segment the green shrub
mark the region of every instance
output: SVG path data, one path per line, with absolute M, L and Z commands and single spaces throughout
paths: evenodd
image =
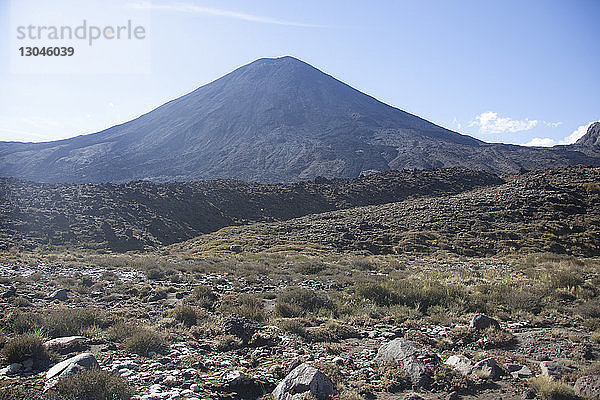
M 572 387 L 563 382 L 554 380 L 548 377 L 542 376 L 529 379 L 528 382 L 530 386 L 542 400 L 575 400 L 579 398 L 574 393 Z
M 577 271 L 569 270 L 558 270 L 550 275 L 550 282 L 553 288 L 562 288 L 573 289 L 580 286 L 584 283 L 583 277 L 579 275 Z
M 278 296 L 274 310 L 274 314 L 279 317 L 288 318 L 304 316 L 310 313 L 316 315 L 325 312 L 333 311 L 335 307 L 331 298 L 326 294 L 307 289 L 294 287 L 296 288 L 289 288 Z
M 204 285 L 200 285 L 195 287 L 192 294 L 192 298 L 195 303 L 199 306 L 206 309 L 212 309 L 215 303 L 218 299 L 217 295 L 213 292 L 210 286 Z
M 339 323 L 333 320 L 329 320 L 323 325 L 318 327 L 305 330 L 302 336 L 309 342 L 335 342 L 353 337 L 357 337 L 357 331 L 352 326 Z
M 176 321 L 182 322 L 185 326 L 190 327 L 196 324 L 197 320 L 197 313 L 195 308 L 191 306 L 187 305 L 182 305 L 174 308 L 171 312 L 171 314 Z
M 127 339 L 125 343 L 125 348 L 128 352 L 137 354 L 147 356 L 149 352 L 162 353 L 166 353 L 168 350 L 168 344 L 164 336 L 157 332 L 147 329 L 139 329 Z
M 266 320 L 266 316 L 263 310 L 263 300 L 260 295 L 244 294 L 232 294 L 223 297 L 218 310 L 224 315 L 230 315 L 234 314 L 240 316 L 259 322 Z
M 3 348 L 1 352 L 2 357 L 6 364 L 21 363 L 30 358 L 33 360 L 33 369 L 41 369 L 48 365 L 50 361 L 50 358 L 46 349 L 43 345 L 43 341 L 41 337 L 35 334 L 25 334 L 16 337 L 8 342 Z
M 116 374 L 101 370 L 85 370 L 60 380 L 52 391 L 66 400 L 130 400 L 135 393 L 125 380 Z
M 52 312 L 42 318 L 42 329 L 49 337 L 57 337 L 77 335 L 87 328 L 95 326 L 102 327 L 106 327 L 109 323 L 97 311 L 88 309 L 76 308 L 78 309 L 63 309 Z
M 108 337 L 112 340 L 118 342 L 122 342 L 130 337 L 139 329 L 137 325 L 129 322 L 119 321 L 108 328 L 106 332 Z

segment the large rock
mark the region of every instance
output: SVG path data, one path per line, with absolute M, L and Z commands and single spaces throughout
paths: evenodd
M 581 377 L 575 382 L 574 386 L 574 390 L 575 394 L 583 398 L 591 400 L 600 400 L 600 376 L 596 375 L 590 375 Z
M 487 358 L 476 363 L 473 367 L 472 373 L 481 378 L 497 379 L 505 373 L 494 358 Z
M 397 338 L 379 348 L 375 361 L 380 364 L 393 363 L 401 365 L 407 374 L 414 387 L 422 387 L 428 384 L 431 379 L 431 371 L 433 366 L 440 361 L 436 354 L 426 349 L 417 347 L 415 343 L 409 340 L 401 338 Z
M 52 300 L 66 301 L 68 298 L 68 294 L 69 290 L 67 289 L 58 289 L 49 295 L 49 299 Z
M 551 361 L 541 361 L 540 364 L 541 375 L 546 376 L 552 378 L 560 379 L 566 373 L 570 372 L 570 369 Z
M 61 379 L 82 370 L 98 369 L 100 368 L 98 363 L 94 356 L 90 353 L 83 353 L 61 362 L 53 366 L 46 374 L 46 380 L 45 391 L 52 387 Z
M 505 367 L 510 375 L 514 378 L 519 379 L 523 379 L 532 377 L 533 375 L 532 371 L 526 366 L 515 364 L 506 364 Z
M 485 330 L 491 327 L 500 330 L 500 325 L 498 321 L 492 318 L 482 314 L 476 314 L 472 319 L 470 323 L 470 328 L 480 331 L 481 330 Z
M 305 363 L 298 366 L 287 375 L 278 385 L 272 393 L 275 400 L 294 400 L 303 398 L 307 393 L 319 399 L 325 399 L 337 393 L 334 385 L 328 377 L 320 371 Z
M 457 371 L 464 375 L 470 375 L 472 371 L 473 367 L 473 363 L 466 356 L 462 355 L 452 355 L 446 360 L 445 364 L 450 366 Z
M 68 337 L 62 337 L 49 340 L 44 343 L 44 345 L 48 350 L 56 352 L 60 354 L 66 354 L 78 351 L 85 350 L 90 347 L 86 344 L 87 340 L 84 336 L 70 336 Z

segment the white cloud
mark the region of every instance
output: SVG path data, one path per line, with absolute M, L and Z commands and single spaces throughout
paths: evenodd
M 588 128 L 592 124 L 597 121 L 592 121 L 588 123 L 580 126 L 568 136 L 563 139 L 560 143 L 561 144 L 572 144 L 574 143 L 586 133 Z
M 506 132 L 513 133 L 532 129 L 538 124 L 538 120 L 531 120 L 527 119 L 523 120 L 516 120 L 506 117 L 499 117 L 497 112 L 489 111 L 479 114 L 474 120 L 469 123 L 469 127 L 478 126 L 481 133 L 502 133 Z
M 540 138 L 536 137 L 532 139 L 528 142 L 522 145 L 529 146 L 546 147 L 550 147 L 556 145 L 566 145 L 574 143 L 586 133 L 588 128 L 592 124 L 597 121 L 592 121 L 588 123 L 580 126 L 569 135 L 558 142 L 551 138 Z
M 551 147 L 555 145 L 556 143 L 554 139 L 548 138 L 541 138 L 535 137 L 528 142 L 522 145 L 526 146 L 545 147 Z
M 147 1 L 138 1 L 129 3 L 125 7 L 127 8 L 145 10 L 162 10 L 183 12 L 210 15 L 235 19 L 259 23 L 280 25 L 300 27 L 322 27 L 324 26 L 305 23 L 284 20 L 256 15 L 227 10 L 205 7 L 197 6 L 193 4 L 185 3 L 162 4 L 154 3 Z

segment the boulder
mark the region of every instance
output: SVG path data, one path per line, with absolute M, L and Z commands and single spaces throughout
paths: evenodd
M 574 390 L 575 394 L 585 399 L 592 400 L 600 400 L 600 375 L 591 375 L 589 376 L 583 376 L 578 379 L 577 380 L 574 385 Z
M 85 350 L 90 347 L 86 344 L 87 340 L 84 336 L 70 336 L 68 337 L 62 337 L 49 340 L 44 343 L 44 345 L 48 350 L 56 352 L 60 354 L 67 354 L 73 352 Z
M 473 367 L 473 363 L 466 356 L 462 355 L 452 355 L 446 360 L 445 364 L 450 366 L 457 371 L 464 375 L 470 375 L 472 371 Z
M 494 358 L 487 358 L 476 363 L 473 367 L 472 373 L 479 377 L 483 378 L 496 379 L 500 377 L 504 373 L 502 369 Z
M 565 374 L 569 372 L 569 369 L 554 362 L 550 361 L 542 361 L 540 363 L 541 375 L 553 378 L 559 379 Z
M 278 385 L 272 393 L 275 400 L 294 400 L 302 398 L 308 394 L 312 395 L 318 399 L 325 399 L 337 393 L 335 387 L 329 378 L 319 370 L 305 363 L 303 363 L 290 372 Z
M 82 370 L 98 369 L 100 368 L 98 363 L 94 356 L 90 353 L 83 353 L 61 362 L 55 365 L 47 371 L 46 376 L 47 381 L 44 389 L 47 390 L 52 387 L 61 379 Z
M 68 298 L 68 294 L 69 290 L 67 289 L 58 289 L 49 295 L 49 299 L 52 300 L 66 301 Z
M 516 364 L 506 364 L 505 366 L 508 371 L 509 374 L 514 378 L 523 379 L 532 377 L 533 375 L 532 371 L 526 366 L 524 366 Z
M 500 330 L 500 325 L 498 321 L 492 318 L 482 314 L 476 314 L 470 322 L 470 328 L 478 331 L 485 330 L 491 327 Z
M 12 286 L 9 288 L 2 294 L 2 298 L 8 298 L 12 297 L 16 295 L 16 288 L 13 286 Z
M 423 348 L 418 348 L 415 343 L 409 340 L 401 338 L 397 338 L 379 348 L 375 361 L 380 364 L 391 363 L 398 364 L 402 366 L 414 387 L 421 387 L 425 386 L 430 382 L 432 367 L 439 363 L 439 359 L 435 353 Z

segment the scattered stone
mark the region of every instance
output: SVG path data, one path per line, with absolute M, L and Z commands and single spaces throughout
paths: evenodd
M 600 376 L 598 375 L 582 376 L 575 382 L 574 386 L 574 390 L 575 394 L 586 399 L 591 400 L 600 400 Z
M 470 328 L 480 331 L 485 330 L 491 327 L 496 329 L 500 329 L 500 325 L 498 321 L 492 318 L 482 314 L 476 314 L 472 319 L 470 323 Z
M 523 393 L 523 398 L 527 400 L 534 399 L 536 396 L 536 391 L 530 388 L 528 389 L 526 389 Z
M 82 336 L 71 336 L 67 337 L 62 337 L 49 340 L 44 343 L 44 345 L 48 350 L 56 352 L 60 354 L 68 354 L 72 352 L 87 350 L 89 347 L 86 342 L 88 342 L 86 338 Z
M 68 298 L 68 294 L 69 290 L 67 289 L 59 289 L 50 294 L 48 299 L 53 300 L 66 301 Z
M 310 394 L 318 399 L 325 399 L 337 393 L 334 385 L 328 377 L 320 371 L 305 363 L 298 366 L 281 381 L 272 393 L 275 400 L 294 400 L 302 398 L 307 394 Z
M 502 369 L 494 358 L 487 358 L 476 363 L 473 367 L 472 373 L 481 378 L 494 380 L 499 378 L 503 373 Z
M 466 356 L 462 355 L 452 355 L 446 360 L 445 364 L 451 366 L 457 371 L 464 375 L 468 375 L 472 373 L 473 367 L 473 363 Z
M 390 362 L 400 364 L 406 372 L 414 387 L 424 387 L 431 379 L 431 368 L 440 361 L 436 354 L 426 349 L 417 347 L 415 343 L 409 340 L 401 338 L 397 338 L 379 348 L 375 361 L 380 364 L 384 364 Z

